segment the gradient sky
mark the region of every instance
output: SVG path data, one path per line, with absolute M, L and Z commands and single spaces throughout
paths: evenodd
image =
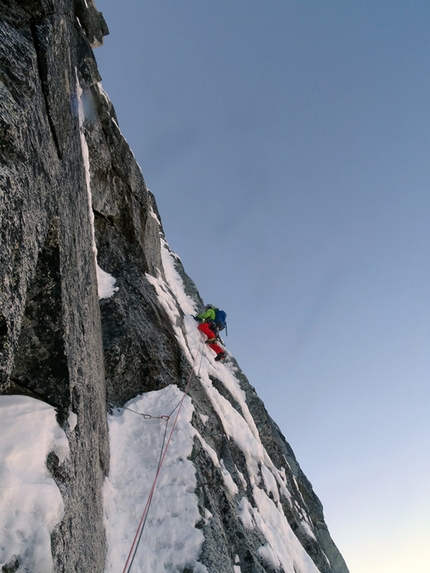
M 324 505 L 327 524 L 352 573 L 428 573 L 430 565 L 430 432 L 429 411 L 430 157 L 430 2 L 426 0 L 123 0 L 97 0 L 112 33 L 96 52 L 104 87 L 115 106 L 122 131 L 141 166 L 147 185 L 155 193 L 169 245 L 177 252 L 206 302 L 225 308 L 229 321 L 228 345 L 293 448 L 302 467 Z

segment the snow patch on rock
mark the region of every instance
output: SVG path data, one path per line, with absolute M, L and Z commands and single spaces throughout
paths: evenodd
M 57 422 L 55 409 L 43 402 L 24 396 L 0 396 L 0 458 L 2 462 L 0 466 L 0 568 L 14 561 L 16 555 L 20 555 L 17 573 L 29 572 L 34 573 L 51 573 L 53 569 L 50 534 L 63 517 L 64 509 L 61 494 L 46 465 L 48 454 L 53 451 L 62 463 L 69 453 L 67 437 Z

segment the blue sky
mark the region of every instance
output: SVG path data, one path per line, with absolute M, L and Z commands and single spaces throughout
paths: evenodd
M 225 308 L 229 319 L 228 345 L 293 448 L 302 467 L 322 501 L 329 528 L 352 573 L 428 573 L 430 493 L 428 487 L 430 432 L 429 284 L 430 146 L 430 5 L 427 1 L 239 0 L 199 1 L 97 0 L 112 32 L 96 52 L 104 87 L 115 105 L 121 129 L 133 150 L 149 187 L 156 197 L 169 244 L 179 254 L 205 301 Z

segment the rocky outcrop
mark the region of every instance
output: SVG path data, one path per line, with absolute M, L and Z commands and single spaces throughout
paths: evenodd
M 77 415 L 77 425 L 69 434 L 71 456 L 61 468 L 53 458 L 49 463 L 64 496 L 65 515 L 52 540 L 57 571 L 103 571 L 105 555 L 101 488 L 109 467 L 103 352 L 95 265 L 92 247 L 91 222 L 77 109 L 77 81 L 87 90 L 100 80 L 89 43 L 106 30 L 101 21 L 95 34 L 95 16 L 89 19 L 93 23 L 90 41 L 77 19 L 73 2 L 2 2 L 0 10 L 0 101 L 1 161 L 0 172 L 1 214 L 0 386 L 3 393 L 28 393 L 58 407 L 60 422 L 68 429 L 69 411 Z
M 193 423 L 204 440 L 225 463 L 240 494 L 253 503 L 250 472 L 242 450 L 225 433 L 223 423 L 199 381 L 174 329 L 185 333 L 184 310 L 165 276 L 161 249 L 164 236 L 154 198 L 147 188 L 134 156 L 120 132 L 112 104 L 103 91 L 91 47 L 99 46 L 108 28 L 91 0 L 27 0 L 20 3 L 8 0 L 0 6 L 0 198 L 0 282 L 0 393 L 5 394 L 27 394 L 57 407 L 58 419 L 69 439 L 70 457 L 62 464 L 54 454 L 49 456 L 47 464 L 65 500 L 65 517 L 52 534 L 52 549 L 56 572 L 104 572 L 106 551 L 103 521 L 102 483 L 109 472 L 109 451 L 106 411 L 113 406 L 122 406 L 135 395 L 175 384 L 183 390 L 191 376 L 190 395 L 197 413 Z M 290 496 L 279 497 L 287 522 L 321 573 L 347 573 L 347 569 L 326 528 L 321 503 L 298 465 L 292 451 L 237 364 L 230 360 L 262 443 L 276 468 L 284 473 Z M 280 571 L 263 559 L 258 549 L 264 541 L 261 531 L 246 529 L 237 512 L 237 499 L 226 487 L 220 470 L 196 438 L 192 458 L 196 468 L 198 500 L 201 516 L 208 510 L 214 518 L 202 528 L 205 538 L 200 559 L 210 573 L 232 572 L 236 554 L 240 559 L 242 573 Z M 97 264 L 116 279 L 117 292 L 112 297 L 99 300 L 97 289 Z M 179 259 L 171 253 L 186 293 L 198 308 L 203 303 L 194 284 L 186 274 Z M 175 324 L 158 296 L 151 277 L 161 280 L 175 307 Z M 212 376 L 211 382 L 217 393 L 238 411 L 242 408 L 220 378 Z M 13 563 L 4 565 L 3 571 L 15 571 Z

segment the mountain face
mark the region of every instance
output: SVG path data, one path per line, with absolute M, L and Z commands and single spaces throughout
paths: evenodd
M 113 107 L 102 88 L 92 48 L 101 45 L 108 28 L 91 0 L 3 0 L 0 6 L 0 214 L 0 297 L 0 407 L 9 429 L 26 425 L 25 420 L 38 420 L 28 437 L 45 446 L 27 447 L 23 465 L 34 459 L 43 483 L 57 492 L 59 513 L 48 520 L 41 500 L 26 511 L 24 502 L 30 489 L 22 481 L 21 503 L 13 505 L 12 486 L 6 477 L 10 462 L 7 452 L 0 468 L 0 502 L 7 508 L 0 523 L 0 564 L 2 573 L 26 572 L 104 573 L 123 569 L 148 495 L 152 502 L 131 571 L 192 573 L 347 573 L 347 568 L 324 523 L 323 508 L 284 437 L 232 356 L 223 364 L 214 362 L 212 351 L 205 345 L 192 316 L 204 307 L 198 290 L 165 240 L 156 203 L 118 126 Z M 35 531 L 46 531 L 49 547 L 40 558 Z M 11 447 L 3 452 L 21 449 L 15 432 L 10 432 Z M 160 480 L 149 490 L 158 471 Z M 20 514 L 23 525 L 13 520 Z

